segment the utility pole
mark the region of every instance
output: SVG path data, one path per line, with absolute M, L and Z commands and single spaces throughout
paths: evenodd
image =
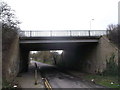
M 120 26 L 120 0 L 118 3 L 118 23 Z
M 91 19 L 90 22 L 90 31 L 91 29 L 91 22 L 95 19 Z

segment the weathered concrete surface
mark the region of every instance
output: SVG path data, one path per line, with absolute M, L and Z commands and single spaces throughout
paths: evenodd
M 3 80 L 9 82 L 11 82 L 17 75 L 19 71 L 20 56 L 19 55 L 19 39 L 18 35 L 15 35 L 14 38 L 11 39 L 11 43 L 10 41 L 9 43 L 4 41 L 3 44 L 4 45 L 2 51 L 3 55 L 1 56 L 3 57 L 2 60 L 3 61 L 2 64 L 2 69 L 3 73 L 2 71 L 3 76 Z
M 114 59 L 117 64 L 118 64 L 118 48 L 113 44 L 109 41 L 107 37 L 104 36 L 100 38 L 98 43 L 88 44 L 83 45 L 71 48 L 67 49 L 64 50 L 63 54 L 63 58 L 60 63 L 61 63 L 63 67 L 70 69 L 76 69 L 80 70 L 84 72 L 92 73 L 96 73 L 100 72 L 101 73 L 106 67 L 106 60 L 109 60 L 112 55 L 115 55 L 115 58 Z
M 85 59 L 86 63 L 84 66 L 84 71 L 86 71 L 91 73 L 95 73 L 102 72 L 106 67 L 106 60 L 109 60 L 112 55 L 115 55 L 115 59 L 114 59 L 117 64 L 118 64 L 118 49 L 115 45 L 110 42 L 106 36 L 104 36 L 100 38 L 98 44 L 94 45 L 93 47 L 89 47 L 88 51 L 89 53 L 86 57 Z
M 89 53 L 86 58 L 85 61 L 86 59 L 86 65 L 84 65 L 84 70 L 88 72 L 93 73 L 102 72 L 106 67 L 106 60 L 109 60 L 112 55 L 113 55 L 114 53 L 115 57 L 114 59 L 117 64 L 118 64 L 118 49 L 115 45 L 110 42 L 106 36 L 104 36 L 100 38 L 98 44 L 94 46 L 93 47 L 92 49 L 88 51 Z

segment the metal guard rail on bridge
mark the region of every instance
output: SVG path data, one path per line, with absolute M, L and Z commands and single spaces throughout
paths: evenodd
M 53 30 L 55 31 L 51 30 L 47 31 L 49 30 L 46 31 L 46 30 L 43 31 L 20 31 L 19 33 L 20 37 L 54 37 L 65 36 L 70 37 L 75 36 L 73 37 L 78 36 L 76 37 L 83 36 L 100 36 L 108 34 L 107 33 L 107 31 L 105 30 L 55 30 L 57 31 Z

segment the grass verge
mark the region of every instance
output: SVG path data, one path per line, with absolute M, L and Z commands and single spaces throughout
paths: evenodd
M 116 76 L 105 76 L 95 75 L 87 74 L 89 75 L 85 75 L 84 78 L 87 80 L 91 81 L 91 79 L 94 79 L 96 84 L 97 84 L 111 88 L 120 88 L 120 85 L 118 83 L 118 77 Z M 113 82 L 113 83 L 112 84 L 112 82 Z

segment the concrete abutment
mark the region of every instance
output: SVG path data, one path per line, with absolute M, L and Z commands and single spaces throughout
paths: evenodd
M 109 62 L 110 56 L 111 58 L 113 54 L 115 56 L 114 60 L 116 63 L 117 65 L 118 63 L 118 49 L 114 44 L 110 42 L 108 38 L 106 36 L 102 36 L 99 40 L 99 42 L 97 43 L 90 44 L 86 45 L 88 44 L 79 47 L 73 48 L 75 49 L 71 48 L 68 50 L 64 50 L 63 55 L 63 59 L 61 64 L 63 64 L 63 67 L 70 69 L 75 69 L 79 70 L 83 72 L 92 73 L 102 73 L 106 68 L 106 60 L 108 60 Z
M 5 38 L 3 37 L 4 42 L 3 40 L 2 45 L 3 45 L 2 52 L 2 73 L 3 83 L 6 82 L 10 82 L 16 77 L 19 72 L 19 68 L 20 58 L 20 54 L 19 49 L 20 51 L 19 44 L 19 36 L 18 35 L 14 33 L 14 38 L 9 37 L 7 38 Z M 13 32 L 9 32 L 10 34 Z M 8 39 L 10 38 L 10 40 Z

